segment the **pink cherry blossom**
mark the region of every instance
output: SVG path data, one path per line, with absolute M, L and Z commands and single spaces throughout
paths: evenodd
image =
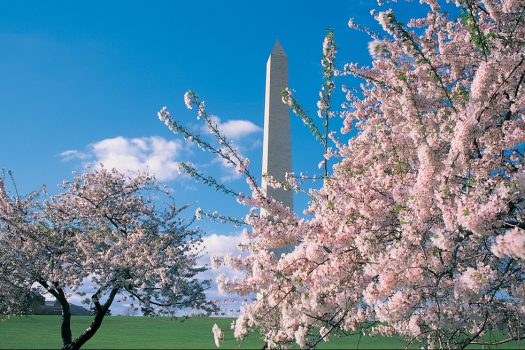
M 319 166 L 323 171 L 321 188 L 303 186 L 305 182 L 272 182 L 272 186 L 301 192 L 310 196 L 309 217 L 303 219 L 264 193 L 248 170 L 244 172 L 252 193 L 237 197 L 242 204 L 262 209 L 264 216 L 253 210 L 243 219 L 251 228 L 246 256 L 226 257 L 215 264 L 236 267 L 243 275 L 239 278 L 218 277 L 220 292 L 257 295 L 256 301 L 246 306 L 234 325 L 236 338 L 243 339 L 251 329 L 259 329 L 269 347 L 285 347 L 295 343 L 304 348 L 313 347 L 334 332 L 340 331 L 389 336 L 395 335 L 426 348 L 463 348 L 470 344 L 491 345 L 498 341 L 505 343 L 523 338 L 525 313 L 524 260 L 525 256 L 525 158 L 523 145 L 525 141 L 525 20 L 522 3 L 515 0 L 473 0 L 449 2 L 433 0 L 421 0 L 425 14 L 401 23 L 392 9 L 371 12 L 385 32 L 375 33 L 350 19 L 349 26 L 370 35 L 373 62 L 368 68 L 346 62 L 336 69 L 334 35 L 330 31 L 323 43 L 321 62 L 324 76 L 316 111 L 322 119 L 311 118 L 286 89 L 282 100 L 288 104 L 320 142 Z M 336 83 L 349 84 L 348 76 L 362 81 L 359 89 L 343 88 L 343 112 L 334 111 L 332 102 Z M 332 130 L 356 134 L 346 142 L 339 142 Z M 494 341 L 482 337 L 497 331 L 500 338 Z
M 224 338 L 224 334 L 223 332 L 217 324 L 214 324 L 212 328 L 213 338 L 214 336 L 214 342 L 216 346 L 216 347 L 220 347 L 220 341 Z

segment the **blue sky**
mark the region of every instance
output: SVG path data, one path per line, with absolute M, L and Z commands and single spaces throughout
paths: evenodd
M 241 191 L 245 190 L 244 181 L 235 178 L 213 158 L 203 157 L 198 149 L 190 147 L 166 129 L 155 116 L 161 106 L 167 105 L 174 116 L 196 131 L 200 128 L 193 112 L 184 108 L 183 95 L 188 88 L 196 91 L 206 102 L 209 111 L 219 117 L 225 128 L 234 133 L 233 137 L 245 155 L 251 159 L 251 172 L 260 174 L 266 60 L 277 38 L 288 54 L 290 87 L 296 90 L 296 95 L 313 117 L 322 77 L 320 64 L 322 41 L 328 27 L 334 28 L 339 49 L 338 64 L 353 61 L 368 65 L 370 59 L 367 48 L 368 37 L 347 27 L 348 18 L 354 17 L 357 22 L 377 28 L 368 11 L 377 6 L 374 1 L 332 1 L 328 3 L 309 1 L 240 1 L 0 1 L 0 118 L 2 134 L 0 138 L 0 167 L 13 171 L 20 192 L 25 193 L 46 184 L 51 192 L 56 192 L 56 186 L 74 170 L 81 171 L 86 163 L 104 162 L 125 167 L 124 160 L 131 162 L 146 160 L 173 189 L 180 204 L 188 203 L 210 210 L 221 209 L 227 215 L 244 215 L 246 209 L 238 206 L 233 198 L 228 198 L 169 170 L 180 160 L 190 160 L 210 174 L 227 180 L 229 186 Z M 316 172 L 322 149 L 312 139 L 297 117 L 292 116 L 293 167 L 295 171 Z M 202 225 L 210 234 L 235 235 L 240 230 L 202 221 Z M 295 205 L 300 213 L 305 206 L 305 198 L 298 198 Z
M 171 1 L 139 2 L 4 1 L 0 3 L 0 97 L 0 119 L 3 131 L 0 141 L 0 167 L 13 170 L 19 189 L 24 193 L 46 184 L 52 192 L 62 179 L 71 177 L 71 170 L 81 170 L 82 162 L 64 159 L 59 155 L 68 150 L 88 151 L 89 145 L 118 136 L 129 139 L 156 136 L 169 140 L 176 139 L 154 116 L 160 107 L 167 105 L 173 114 L 188 125 L 197 123 L 192 112 L 185 109 L 181 98 L 187 89 L 192 89 L 205 99 L 209 110 L 224 122 L 231 120 L 247 120 L 262 127 L 264 106 L 265 63 L 275 40 L 280 40 L 289 57 L 290 84 L 306 107 L 315 115 L 315 104 L 321 80 L 320 58 L 322 40 L 328 27 L 334 28 L 340 47 L 340 57 L 368 63 L 367 36 L 348 29 L 347 24 L 349 17 L 355 17 L 368 24 L 373 1 L 336 1 L 326 10 L 318 2 L 244 1 L 217 2 L 213 1 L 178 2 Z M 295 170 L 314 168 L 319 161 L 320 149 L 310 139 L 297 118 L 292 118 L 293 138 L 293 165 Z M 203 187 L 185 182 L 184 197 L 192 201 L 202 200 Z M 259 175 L 261 147 L 251 144 L 246 152 L 252 161 L 252 171 Z M 249 135 L 249 141 L 262 137 L 261 132 Z M 211 196 L 212 201 L 224 201 L 223 196 Z M 213 175 L 220 167 L 210 165 L 210 171 Z M 169 183 L 178 189 L 180 180 Z M 178 153 L 176 160 L 189 158 Z

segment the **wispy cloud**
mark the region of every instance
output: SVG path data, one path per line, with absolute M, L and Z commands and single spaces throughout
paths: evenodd
M 160 181 L 172 180 L 178 175 L 178 164 L 177 159 L 184 147 L 180 141 L 176 140 L 167 140 L 158 136 L 135 138 L 127 138 L 119 136 L 113 138 L 109 138 L 93 143 L 88 146 L 86 151 L 74 150 L 67 150 L 59 154 L 65 162 L 73 159 L 82 160 L 85 166 L 92 166 L 96 167 L 102 165 L 107 168 L 115 168 L 120 171 L 127 172 L 133 172 L 146 171 L 155 175 Z
M 259 126 L 248 120 L 229 120 L 222 123 L 220 118 L 216 116 L 212 116 L 213 121 L 217 124 L 218 128 L 224 135 L 230 139 L 237 140 L 251 135 L 258 134 L 262 133 L 263 129 Z M 201 132 L 205 133 L 209 132 L 206 125 L 203 125 Z
M 235 170 L 235 167 L 222 157 L 217 155 L 210 161 L 209 165 L 214 166 L 219 165 L 221 170 L 221 174 L 219 179 L 222 183 L 226 183 L 234 181 L 239 179 L 243 176 Z
M 216 116 L 212 116 L 211 118 L 217 126 L 221 133 L 227 137 L 230 143 L 237 151 L 240 157 L 244 158 L 244 153 L 254 149 L 259 148 L 262 144 L 261 136 L 263 129 L 259 126 L 248 120 L 230 120 L 222 122 L 220 118 Z M 208 166 L 214 166 L 218 164 L 221 170 L 220 181 L 224 183 L 234 181 L 240 179 L 242 175 L 237 173 L 234 166 L 220 156 L 215 156 L 208 164 Z M 202 125 L 200 131 L 205 134 L 210 133 L 206 125 Z
M 71 160 L 80 159 L 82 160 L 87 158 L 89 156 L 88 155 L 84 153 L 77 150 L 68 150 L 61 153 L 60 152 L 60 157 L 61 155 L 63 161 L 67 161 Z

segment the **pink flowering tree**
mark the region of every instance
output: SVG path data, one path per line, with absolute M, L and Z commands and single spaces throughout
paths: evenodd
M 196 280 L 195 275 L 204 269 L 196 267 L 196 260 L 200 254 L 201 231 L 189 228 L 194 219 L 185 221 L 178 214 L 184 207 L 176 208 L 168 192 L 160 188 L 151 176 L 142 174 L 130 177 L 116 171 L 103 169 L 81 174 L 71 181 L 64 181 L 62 193 L 51 197 L 43 190 L 24 197 L 12 196 L 5 190 L 4 181 L 0 183 L 0 307 L 5 313 L 12 314 L 20 310 L 18 291 L 28 291 L 32 289 L 52 295 L 60 304 L 62 311 L 61 335 L 64 349 L 79 349 L 96 333 L 115 298 L 127 298 L 152 312 L 161 314 L 169 308 L 195 308 L 210 312 L 216 307 L 205 299 L 204 291 L 209 287 L 209 282 Z M 73 337 L 70 326 L 71 316 L 69 299 L 73 296 L 85 295 L 86 285 L 91 292 L 85 303 L 92 304 L 95 314 L 91 325 L 77 337 Z
M 276 187 L 310 193 L 309 219 L 300 218 L 265 194 L 248 170 L 247 163 L 227 142 L 205 110 L 204 103 L 192 91 L 185 95 L 186 106 L 196 109 L 220 143 L 220 148 L 188 132 L 163 109 L 158 115 L 168 127 L 229 162 L 245 175 L 252 194 L 247 196 L 225 187 L 188 164 L 188 172 L 210 185 L 236 196 L 241 203 L 262 209 L 269 214 L 261 217 L 253 211 L 243 220 L 250 225 L 247 257 L 229 255 L 212 259 L 215 265 L 228 265 L 244 271 L 244 278 L 229 280 L 221 276 L 218 280 L 221 291 L 242 294 L 256 293 L 257 300 L 246 307 L 233 326 L 235 337 L 242 338 L 253 328 L 260 330 L 270 348 L 296 343 L 302 348 L 312 347 L 334 334 L 396 335 L 429 348 L 462 348 L 470 344 L 500 344 L 525 338 L 525 157 L 525 4 L 515 0 L 464 0 L 450 1 L 422 0 L 427 15 L 401 24 L 393 10 L 371 11 L 385 32 L 380 35 L 351 21 L 349 26 L 371 35 L 370 52 L 374 61 L 369 68 L 350 63 L 336 67 L 333 34 L 329 33 L 323 45 L 323 72 L 325 79 L 318 104 L 320 123 L 301 108 L 288 88 L 283 93 L 283 102 L 288 104 L 320 141 L 325 154 L 320 165 L 324 169 L 322 189 L 306 191 L 302 178 L 289 173 L 287 183 L 270 182 Z M 336 81 L 344 81 L 346 75 L 362 79 L 358 92 L 341 86 L 346 99 L 338 112 L 332 107 Z M 356 135 L 345 143 L 334 126 L 340 124 L 342 134 L 355 130 Z M 294 247 L 287 254 L 275 254 L 285 247 Z M 338 158 L 332 168 L 327 165 L 332 156 Z

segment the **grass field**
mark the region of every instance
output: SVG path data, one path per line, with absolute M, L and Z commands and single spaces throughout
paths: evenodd
M 211 328 L 215 322 L 225 331 L 225 339 L 221 344 L 221 348 L 228 349 L 261 349 L 263 344 L 258 335 L 253 334 L 241 343 L 233 338 L 233 334 L 229 327 L 232 319 L 224 318 L 191 318 L 184 321 L 178 319 L 115 316 L 106 318 L 96 335 L 85 345 L 85 349 L 215 349 Z M 4 322 L 0 322 L 0 349 L 55 349 L 60 348 L 60 316 L 25 316 L 12 318 Z M 321 344 L 320 349 L 395 349 L 402 348 L 405 343 L 398 338 L 372 337 L 351 336 L 342 338 L 331 338 L 329 342 Z M 82 316 L 72 316 L 72 334 L 77 335 L 88 326 L 91 318 Z M 506 344 L 503 348 L 518 349 L 518 343 Z

